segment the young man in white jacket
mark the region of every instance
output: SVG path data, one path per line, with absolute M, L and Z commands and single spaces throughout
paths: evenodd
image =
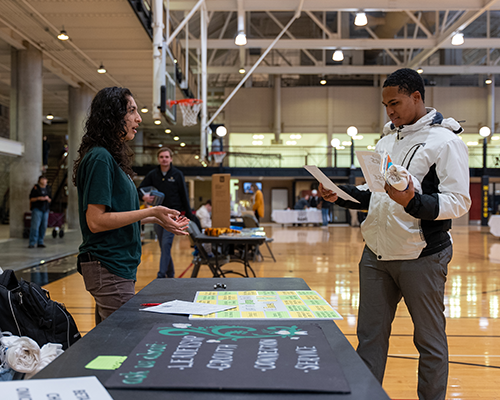
M 418 397 L 422 400 L 445 400 L 448 375 L 448 348 L 445 328 L 444 293 L 448 264 L 452 258 L 451 220 L 466 214 L 470 207 L 468 154 L 467 147 L 457 135 L 463 131 L 460 125 L 451 118 L 446 119 L 434 109 L 426 108 L 424 104 L 425 91 L 423 81 L 417 72 L 404 68 L 396 71 L 387 77 L 382 94 L 384 106 L 391 121 L 384 129 L 385 136 L 377 143 L 375 151 L 381 154 L 388 153 L 394 164 L 406 168 L 412 177 L 406 190 L 399 191 L 386 183 L 386 193 L 370 192 L 367 186 L 343 186 L 344 190 L 358 200 L 360 204 L 339 199 L 336 194 L 320 186 L 320 193 L 324 199 L 348 208 L 369 210 L 361 228 L 366 244 L 359 266 L 360 284 L 360 302 L 357 327 L 358 345 L 357 352 L 378 380 L 382 382 L 386 365 L 391 327 L 399 301 L 404 298 L 414 324 L 414 342 L 420 354 L 418 372 Z M 421 186 L 421 193 L 416 191 L 412 179 L 418 180 Z

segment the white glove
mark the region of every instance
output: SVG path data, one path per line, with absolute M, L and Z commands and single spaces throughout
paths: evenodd
M 414 177 L 403 167 L 398 165 L 392 164 L 387 170 L 385 174 L 385 178 L 387 183 L 399 191 L 403 191 L 407 189 L 409 184 L 410 176 L 411 176 L 414 186 L 415 192 L 422 193 L 421 186 L 420 182 Z

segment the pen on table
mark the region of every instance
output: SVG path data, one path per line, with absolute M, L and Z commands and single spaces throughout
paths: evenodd
M 141 306 L 148 306 L 146 307 L 153 306 L 157 306 L 163 304 L 161 303 L 142 303 Z

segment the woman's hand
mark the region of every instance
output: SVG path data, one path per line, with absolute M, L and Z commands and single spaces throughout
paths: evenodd
M 168 231 L 177 235 L 188 235 L 187 229 L 189 224 L 189 219 L 184 216 L 180 216 L 180 212 L 163 206 L 158 206 L 153 208 L 155 214 L 155 218 L 159 221 L 155 223 L 157 223 L 161 226 Z
M 386 183 L 384 188 L 391 199 L 404 207 L 408 207 L 407 206 L 411 200 L 415 195 L 414 184 L 410 175 L 408 187 L 403 191 L 399 191 L 387 183 Z
M 321 183 L 320 182 L 318 190 L 320 192 L 319 193 L 323 199 L 330 202 L 334 202 L 337 201 L 338 197 L 338 195 L 332 191 L 330 190 L 325 189 Z

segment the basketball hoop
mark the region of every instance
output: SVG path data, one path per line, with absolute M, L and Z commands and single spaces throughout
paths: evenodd
M 172 100 L 168 100 L 167 105 L 171 108 L 174 104 L 178 105 L 182 113 L 183 117 L 183 126 L 192 126 L 198 123 L 197 117 L 201 107 L 202 100 L 198 99 L 186 98 L 188 99 Z
M 215 162 L 219 164 L 223 162 L 224 157 L 226 156 L 226 152 L 219 151 L 217 152 L 210 152 L 209 155 L 211 155 L 213 158 Z

